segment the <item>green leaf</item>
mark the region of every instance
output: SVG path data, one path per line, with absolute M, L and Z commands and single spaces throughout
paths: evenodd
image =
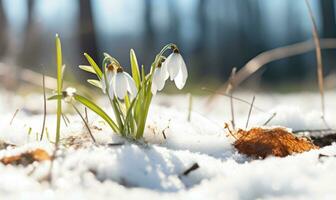
M 126 94 L 125 99 L 124 98 L 126 110 L 128 110 L 130 106 L 130 99 L 128 94 Z
M 130 129 L 133 131 L 134 129 L 134 121 L 132 111 L 136 101 L 136 97 L 129 106 L 125 119 L 125 124 L 128 124 Z
M 74 94 L 74 99 L 82 104 L 97 114 L 109 124 L 113 131 L 114 130 L 117 134 L 119 130 L 117 125 L 116 124 L 101 108 L 93 102 L 86 98 L 77 94 Z
M 151 84 L 152 74 L 151 75 L 147 80 L 143 81 L 144 86 L 143 90 L 144 89 L 142 106 L 140 107 L 141 111 L 139 116 L 138 128 L 135 137 L 135 139 L 140 139 L 143 135 L 146 122 L 148 113 L 152 98 L 151 88 Z
M 136 86 L 138 89 L 139 91 L 141 83 L 140 76 L 139 68 L 136 55 L 133 49 L 131 49 L 130 52 L 130 58 L 131 66 L 132 76 L 135 82 Z
M 93 68 L 96 73 L 96 74 L 101 81 L 102 78 L 102 74 L 103 74 L 99 67 L 93 59 L 86 53 L 84 53 L 84 55 L 90 64 Z
M 57 95 L 62 95 L 62 76 L 63 72 L 62 61 L 62 56 L 61 43 L 60 38 L 58 34 L 56 34 L 56 40 L 55 38 L 56 48 L 57 67 Z M 57 113 L 56 132 L 56 139 L 55 141 L 57 146 L 60 139 L 60 131 L 62 107 L 62 103 L 61 98 L 58 98 L 57 101 Z
M 64 74 L 66 67 L 66 65 L 64 64 L 62 65 L 61 74 L 61 80 L 62 80 L 61 84 L 61 88 L 63 88 L 63 84 Z
M 102 89 L 102 85 L 100 81 L 98 80 L 92 79 L 88 79 L 87 82 L 94 86 Z
M 121 134 L 124 135 L 123 129 L 125 124 L 122 122 L 124 122 L 123 115 L 122 111 L 120 107 L 120 103 L 118 101 L 117 97 L 113 99 L 111 103 L 113 110 L 115 116 L 118 124 L 119 124 L 119 129 L 121 130 Z
M 56 100 L 64 98 L 63 97 L 63 95 L 54 95 L 50 97 L 46 100 Z
M 145 83 L 146 78 L 145 80 L 145 74 L 144 65 L 141 66 L 141 71 L 142 83 Z
M 84 65 L 79 65 L 79 68 L 87 72 L 91 73 L 96 74 L 96 72 L 92 66 Z

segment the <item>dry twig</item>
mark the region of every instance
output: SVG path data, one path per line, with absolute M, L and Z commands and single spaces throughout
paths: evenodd
M 315 45 L 315 49 L 317 62 L 317 75 L 319 90 L 321 98 L 321 105 L 322 115 L 322 119 L 325 123 L 328 126 L 325 120 L 325 109 L 324 90 L 323 70 L 322 56 L 321 53 L 321 47 L 319 37 L 318 35 L 316 21 L 311 8 L 310 4 L 308 0 L 305 0 L 308 10 L 312 25 L 312 32 Z

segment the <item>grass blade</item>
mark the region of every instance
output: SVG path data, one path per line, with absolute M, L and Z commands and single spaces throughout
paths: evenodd
M 92 66 L 84 65 L 79 65 L 78 67 L 83 70 L 90 73 L 96 74 L 96 72 Z
M 57 95 L 62 95 L 62 67 L 62 58 L 61 43 L 60 38 L 58 34 L 56 34 L 56 49 L 57 67 Z M 56 146 L 58 145 L 60 138 L 60 129 L 61 121 L 62 105 L 61 98 L 58 98 L 57 101 L 57 114 L 56 133 L 56 141 L 55 139 Z
M 317 30 L 316 20 L 315 20 L 312 9 L 308 0 L 305 0 L 306 3 L 311 21 L 312 25 L 312 32 L 315 45 L 315 49 L 317 62 L 317 75 L 319 90 L 321 98 L 322 120 L 323 118 L 324 120 L 325 112 L 324 93 L 323 74 L 323 67 L 321 51 L 321 47 L 319 37 Z
M 141 83 L 140 76 L 139 68 L 136 55 L 133 49 L 131 49 L 130 52 L 130 58 L 131 66 L 132 76 L 135 82 L 136 86 L 138 89 L 139 91 Z
M 74 94 L 74 99 L 82 104 L 97 114 L 106 121 L 115 132 L 118 133 L 119 129 L 115 122 L 98 106 L 93 102 L 86 98 L 77 94 Z
M 88 123 L 86 120 L 75 105 L 73 103 L 72 105 L 73 107 L 82 120 L 86 127 L 88 131 L 90 136 L 94 143 L 96 143 L 96 141 L 92 133 Z
M 101 81 L 102 78 L 102 72 L 96 62 L 86 53 L 84 53 L 84 55 L 92 67 L 96 73 L 96 74 Z
M 98 80 L 92 79 L 88 79 L 87 82 L 94 86 L 99 88 L 102 89 L 102 85 L 100 81 Z
M 42 76 L 43 74 L 42 78 L 44 79 L 42 79 L 43 91 L 43 103 L 44 101 L 43 106 L 43 117 L 42 128 L 40 137 L 40 141 L 42 141 L 45 127 L 46 121 L 47 110 L 46 112 L 47 106 L 46 101 L 47 101 L 46 97 L 45 84 L 45 76 L 43 72 Z

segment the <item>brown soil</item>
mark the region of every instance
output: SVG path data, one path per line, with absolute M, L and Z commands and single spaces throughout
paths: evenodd
M 290 155 L 294 153 L 300 153 L 314 149 L 320 148 L 316 146 L 311 142 L 305 138 L 301 138 L 297 137 L 283 128 L 274 128 L 270 129 L 260 128 L 253 128 L 249 131 L 241 130 L 237 132 L 237 139 L 234 144 L 235 148 L 241 153 L 251 157 L 264 158 L 270 155 L 280 157 L 284 157 Z

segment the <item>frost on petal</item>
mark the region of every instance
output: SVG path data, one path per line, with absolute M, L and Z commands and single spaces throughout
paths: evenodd
M 182 89 L 184 86 L 186 82 L 188 75 L 188 74 L 187 70 L 186 65 L 181 55 L 180 67 L 179 71 L 177 75 L 174 80 L 175 81 L 175 85 L 176 85 L 178 89 Z
M 173 53 L 171 54 L 167 57 L 167 58 L 165 62 L 166 62 L 166 67 L 168 71 L 170 76 L 170 80 L 174 80 L 179 70 L 180 62 L 180 57 L 181 57 L 179 53 Z
M 137 94 L 137 88 L 133 79 L 128 73 L 124 72 L 123 72 L 127 80 L 127 84 L 128 88 L 127 89 L 129 92 L 131 96 L 131 98 L 135 98 L 135 97 Z
M 125 75 L 122 73 L 117 73 L 114 78 L 113 81 L 113 89 L 116 96 L 120 99 L 124 99 L 125 95 L 126 97 L 127 89 L 127 81 Z

